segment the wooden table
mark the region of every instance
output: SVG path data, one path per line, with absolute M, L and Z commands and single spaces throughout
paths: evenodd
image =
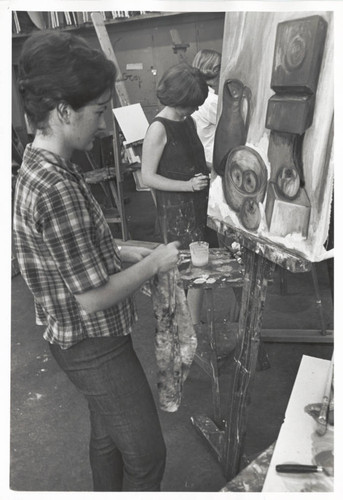
M 262 492 L 333 492 L 333 477 L 329 476 L 324 473 L 300 473 L 294 474 L 277 473 L 275 469 L 276 464 L 289 463 L 324 465 L 324 461 L 333 465 L 334 427 L 329 425 L 325 434 L 321 437 L 316 431 L 318 422 L 305 409 L 306 405 L 321 404 L 327 379 L 330 361 L 308 356 L 303 356 L 287 408 L 284 422 L 281 427 L 264 484 Z

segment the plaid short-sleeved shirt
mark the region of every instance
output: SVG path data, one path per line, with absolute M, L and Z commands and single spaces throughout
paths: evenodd
M 134 304 L 130 298 L 104 310 L 89 314 L 84 311 L 73 296 L 105 284 L 111 274 L 121 271 L 121 261 L 110 230 L 99 205 L 93 196 L 80 171 L 76 165 L 52 153 L 27 145 L 23 160 L 18 176 L 15 194 L 13 223 L 15 248 L 19 266 L 22 275 L 34 297 L 37 324 L 47 325 L 43 338 L 52 343 L 56 343 L 65 349 L 85 338 L 125 335 L 131 332 L 136 316 Z

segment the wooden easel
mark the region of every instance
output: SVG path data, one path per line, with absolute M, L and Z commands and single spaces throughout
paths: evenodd
M 113 131 L 113 150 L 114 170 L 112 174 L 108 168 L 100 176 L 99 182 L 109 181 L 109 186 L 117 208 L 119 213 L 119 218 L 113 218 L 114 223 L 120 221 L 122 232 L 122 237 L 123 241 L 128 240 L 129 235 L 125 213 L 124 202 L 122 179 L 122 174 L 120 168 L 120 154 L 118 146 L 119 141 L 118 136 L 118 132 L 116 122 L 112 113 Z M 91 18 L 102 49 L 106 55 L 114 64 L 117 70 L 115 86 L 116 93 L 119 101 L 122 106 L 129 104 L 129 98 L 124 84 L 122 80 L 122 75 L 115 55 L 107 32 L 102 17 L 100 13 L 92 12 Z M 113 101 L 111 101 L 111 110 L 114 108 Z
M 247 398 L 258 360 L 258 352 L 261 338 L 263 313 L 267 290 L 268 282 L 276 264 L 294 273 L 311 271 L 312 263 L 271 244 L 261 245 L 261 241 L 236 229 L 229 228 L 220 221 L 210 217 L 207 224 L 230 241 L 234 236 L 244 249 L 243 256 L 245 271 L 242 296 L 242 302 L 239 320 L 237 346 L 235 352 L 235 370 L 232 391 L 227 411 L 223 415 L 225 423 L 224 430 L 219 429 L 215 423 L 207 417 L 194 418 L 193 423 L 216 453 L 223 467 L 225 478 L 229 480 L 236 476 L 242 467 L 242 458 L 246 429 L 246 416 Z

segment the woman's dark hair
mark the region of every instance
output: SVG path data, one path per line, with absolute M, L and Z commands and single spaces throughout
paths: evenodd
M 108 89 L 112 91 L 115 81 L 116 72 L 114 63 L 108 59 L 102 51 L 91 48 L 83 38 L 66 32 L 55 32 L 47 30 L 33 34 L 24 43 L 19 62 L 18 80 L 19 90 L 23 99 L 24 109 L 31 125 L 35 128 L 43 128 L 50 112 L 59 102 L 64 102 L 70 105 L 73 109 L 77 110 L 99 96 Z
M 157 96 L 162 105 L 174 107 L 190 107 L 202 105 L 208 94 L 208 87 L 199 70 L 190 66 L 186 63 L 180 63 L 168 69 L 163 75 L 158 84 L 157 91 Z

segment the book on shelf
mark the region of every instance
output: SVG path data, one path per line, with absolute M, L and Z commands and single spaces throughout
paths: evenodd
M 34 12 L 30 13 L 26 11 L 12 11 L 12 32 L 16 34 L 23 33 L 28 33 L 35 30 L 39 27 L 38 23 L 38 19 Z
M 85 24 L 91 22 L 92 22 L 90 14 L 92 13 L 84 11 L 83 14 L 83 23 Z
M 69 12 L 64 12 L 65 20 L 67 26 L 69 26 L 73 25 L 72 19 L 71 17 L 71 13 Z
M 72 23 L 74 26 L 78 26 L 77 15 L 76 17 L 76 12 L 70 12 L 71 20 L 72 18 Z
M 19 34 L 21 31 L 20 22 L 19 24 L 19 19 L 18 15 L 16 11 L 13 11 L 12 14 L 12 33 L 14 33 Z

